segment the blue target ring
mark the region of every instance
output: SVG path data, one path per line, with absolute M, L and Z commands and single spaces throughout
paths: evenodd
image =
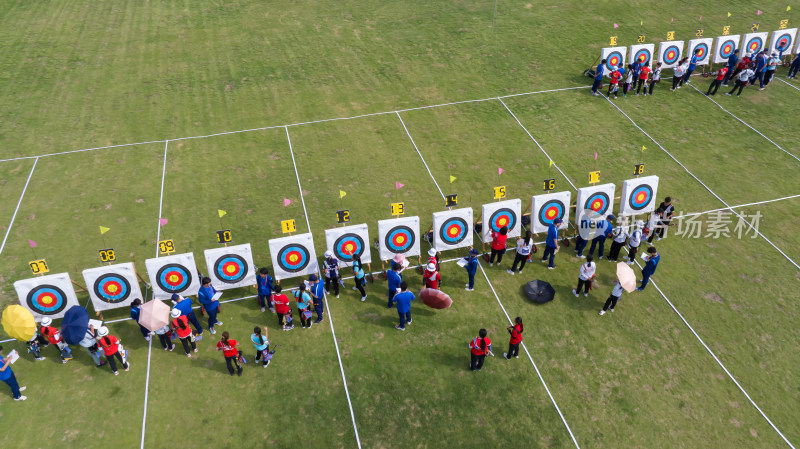
M 187 268 L 180 264 L 172 263 L 174 264 L 167 264 L 160 268 L 156 275 L 156 282 L 159 288 L 160 288 L 164 291 L 175 293 L 179 293 L 187 289 L 191 285 L 192 279 L 192 274 Z
M 791 34 L 786 34 L 782 35 L 777 38 L 777 42 L 775 46 L 776 50 L 785 51 L 791 47 L 792 42 L 792 38 Z
M 278 264 L 281 269 L 287 272 L 298 272 L 303 270 L 310 262 L 310 251 L 304 246 L 296 243 L 292 243 L 283 247 L 278 253 Z
M 397 254 L 401 254 L 407 252 L 415 243 L 416 236 L 410 227 L 402 225 L 399 225 L 389 230 L 385 237 L 384 243 L 386 248 L 391 252 Z
M 243 257 L 235 254 L 228 254 L 220 257 L 214 262 L 214 274 L 221 282 L 233 284 L 240 282 L 247 274 L 249 269 L 247 263 Z
M 646 184 L 642 184 L 633 189 L 628 199 L 629 206 L 634 210 L 642 210 L 650 204 L 653 198 L 653 191 L 652 187 Z
M 693 54 L 699 49 L 701 53 L 698 56 L 698 62 L 704 60 L 708 57 L 709 52 L 709 48 L 707 44 L 705 43 L 699 43 L 699 44 L 695 46 L 693 50 Z
M 338 237 L 335 241 L 333 245 L 334 254 L 339 260 L 350 261 L 353 259 L 353 254 L 360 256 L 363 253 L 365 246 L 363 239 L 358 235 L 353 233 L 347 233 Z
M 619 64 L 623 63 L 623 58 L 622 54 L 618 51 L 612 51 L 607 55 L 605 59 L 607 60 L 606 65 L 607 68 L 612 71 L 618 68 Z
M 662 54 L 662 62 L 671 65 L 676 63 L 679 59 L 681 54 L 681 50 L 678 46 L 674 45 L 667 46 Z
M 58 287 L 51 285 L 44 284 L 32 288 L 27 295 L 26 302 L 29 307 L 29 309 L 40 315 L 55 315 L 62 311 L 66 307 L 67 301 L 64 291 Z
M 610 198 L 606 193 L 602 192 L 595 192 L 586 200 L 583 206 L 584 210 L 592 210 L 595 214 L 604 215 L 608 211 L 610 204 Z
M 736 42 L 730 39 L 725 41 L 720 45 L 719 50 L 719 56 L 726 59 L 730 57 L 734 52 L 736 48 Z
M 649 66 L 652 56 L 650 50 L 646 48 L 642 48 L 635 53 L 634 58 L 634 62 L 638 61 L 644 66 Z
M 762 50 L 763 46 L 763 39 L 759 35 L 750 39 L 747 44 L 746 47 L 748 51 L 754 54 Z
M 454 245 L 459 243 L 467 237 L 469 230 L 467 222 L 463 218 L 457 217 L 453 217 L 446 219 L 439 229 L 439 236 L 442 241 L 443 242 L 449 245 Z
M 550 200 L 544 203 L 539 210 L 537 218 L 540 224 L 544 226 L 549 226 L 556 219 L 563 219 L 566 209 L 565 205 L 562 201 L 553 199 L 555 200 Z
M 130 295 L 131 291 L 131 287 L 127 279 L 119 274 L 113 273 L 107 273 L 98 277 L 93 284 L 93 289 L 96 296 L 104 302 L 115 304 L 126 300 Z
M 494 212 L 490 217 L 489 221 L 492 231 L 499 232 L 502 227 L 506 226 L 509 231 L 515 227 L 517 220 L 517 214 L 509 208 L 501 208 Z

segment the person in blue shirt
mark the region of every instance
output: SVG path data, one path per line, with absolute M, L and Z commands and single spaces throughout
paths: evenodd
M 366 285 L 365 272 L 364 272 L 362 263 L 358 254 L 352 254 L 352 267 L 354 274 L 354 279 L 355 285 L 352 289 L 361 292 L 361 300 L 362 302 L 366 300 L 367 296 L 364 286 Z
M 219 301 L 213 298 L 217 291 L 211 284 L 211 279 L 205 276 L 202 280 L 202 286 L 199 290 L 198 295 L 198 299 L 201 304 L 208 315 L 208 326 L 212 335 L 216 333 L 214 326 L 221 325 L 224 323 L 217 321 L 217 314 L 219 310 Z
M 791 61 L 791 65 L 787 74 L 787 78 L 794 79 L 795 79 L 797 73 L 800 68 L 800 52 L 798 52 L 795 56 L 793 60 Z
M 598 222 L 595 237 L 593 238 L 589 253 L 590 256 L 593 256 L 596 246 L 599 246 L 599 260 L 602 260 L 604 256 L 604 244 L 607 237 L 611 234 L 613 227 L 612 221 L 615 219 L 614 215 L 610 214 L 606 218 L 606 219 Z
M 576 235 L 576 240 L 575 249 L 576 257 L 580 258 L 584 258 L 586 257 L 583 252 L 588 242 L 589 241 L 583 238 L 579 229 Z M 582 218 L 579 225 L 581 229 L 588 230 L 590 225 L 590 221 L 586 218 Z
M 325 292 L 323 283 L 321 282 L 316 274 L 309 275 L 309 292 L 313 298 L 314 308 L 318 318 L 313 323 L 319 323 L 323 321 L 324 307 L 324 294 Z
M 301 320 L 302 328 L 312 328 L 311 313 L 311 307 L 314 303 L 312 296 L 307 292 L 305 283 L 301 283 L 298 287 L 299 288 L 292 293 L 296 301 L 299 314 Z
M 415 295 L 411 292 L 407 290 L 408 286 L 404 280 L 400 285 L 400 292 L 395 297 L 399 318 L 399 323 L 401 324 L 395 326 L 396 329 L 405 331 L 405 324 L 411 324 L 412 320 L 410 310 L 411 301 L 415 300 Z
M 728 59 L 727 64 L 728 71 L 725 76 L 723 80 L 722 86 L 728 86 L 728 82 L 732 76 L 734 71 L 735 70 L 739 60 L 738 53 L 740 51 L 736 48 Z
M 558 240 L 558 226 L 562 224 L 563 220 L 556 218 L 548 227 L 548 233 L 547 233 L 545 250 L 542 258 L 542 262 L 545 263 L 549 260 L 548 269 L 553 269 L 557 267 L 554 264 L 555 253 L 559 249 Z
M 756 60 L 756 64 L 755 75 L 751 79 L 750 84 L 755 84 L 755 79 L 759 80 L 760 87 L 759 90 L 764 90 L 764 78 L 767 68 L 767 58 L 764 52 L 762 51 L 757 54 Z
M 146 341 L 150 341 L 150 330 L 139 324 L 140 312 L 140 307 L 142 303 L 141 299 L 137 298 L 131 304 L 130 316 L 138 325 L 142 334 Z
M 468 278 L 469 282 L 465 286 L 465 290 L 470 291 L 474 291 L 474 283 L 475 275 L 477 271 L 478 263 L 478 258 L 479 252 L 474 248 L 470 247 L 466 261 L 466 265 L 463 267 L 467 270 Z
M 330 289 L 332 283 L 333 285 L 334 293 L 336 298 L 339 298 L 339 282 L 340 278 L 339 271 L 339 261 L 336 259 L 331 251 L 325 251 L 325 261 L 323 261 L 323 273 L 325 277 L 325 289 L 326 293 L 330 294 Z
M 605 67 L 607 60 L 603 58 L 601 62 L 597 67 L 593 83 L 591 90 L 593 96 L 598 96 L 598 90 L 601 84 L 603 78 Z
M 631 66 L 633 82 L 634 84 L 636 83 L 640 73 L 640 71 L 643 65 L 642 62 L 637 59 Z
M 657 252 L 656 248 L 651 246 L 647 251 L 648 255 L 646 264 L 642 271 L 643 276 L 640 287 L 637 288 L 637 291 L 643 291 L 649 281 L 650 276 L 652 276 L 656 270 L 658 264 L 660 260 L 660 256 Z
M 690 83 L 690 77 L 692 73 L 695 69 L 697 64 L 698 58 L 699 52 L 700 54 L 700 49 L 695 49 L 693 54 L 689 62 L 688 68 L 684 74 L 683 83 L 688 84 Z
M 393 304 L 393 300 L 400 286 L 402 280 L 400 272 L 403 266 L 397 263 L 393 262 L 392 263 L 391 271 L 390 269 L 387 273 L 388 289 L 388 308 L 392 308 Z
M 266 268 L 261 268 L 257 277 L 258 298 L 258 302 L 261 308 L 261 312 L 265 312 L 266 308 L 269 308 L 270 312 L 275 313 L 271 300 L 273 288 L 273 280 L 269 274 L 269 270 Z
M 10 360 L 5 359 L 2 355 L 3 346 L 0 346 L 0 380 L 8 384 L 12 391 L 13 397 L 15 401 L 23 401 L 28 398 L 20 393 L 25 390 L 25 386 L 20 387 L 10 365 Z
M 173 294 L 171 299 L 175 308 L 181 311 L 181 316 L 186 316 L 188 320 L 193 326 L 195 329 L 196 336 L 201 336 L 203 332 L 203 329 L 193 311 L 193 304 L 191 298 L 188 297 L 184 298 L 177 294 Z

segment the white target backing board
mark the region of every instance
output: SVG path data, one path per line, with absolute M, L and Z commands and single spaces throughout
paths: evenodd
M 577 189 L 577 196 L 575 220 L 576 226 L 580 229 L 580 223 L 583 218 L 585 211 L 592 211 L 589 218 L 593 218 L 600 217 L 604 218 L 613 211 L 613 207 L 615 188 L 613 183 L 601 185 L 581 188 Z
M 617 68 L 619 64 L 624 64 L 626 60 L 627 48 L 625 47 L 608 47 L 602 49 L 601 54 L 601 60 L 607 60 L 605 70 L 606 75 L 610 73 Z
M 82 274 L 85 281 L 94 310 L 100 311 L 128 306 L 136 299 L 143 299 L 133 262 L 130 262 L 83 270 Z
M 279 280 L 289 278 L 319 273 L 318 262 L 313 243 L 313 236 L 309 233 L 296 235 L 268 240 L 275 278 Z
M 784 55 L 788 55 L 792 50 L 794 46 L 797 34 L 797 28 L 792 28 L 790 29 L 786 29 L 773 31 L 769 49 L 769 53 L 776 52 L 781 53 Z
M 249 243 L 226 247 L 222 247 L 204 250 L 204 256 L 208 272 L 208 277 L 212 280 L 212 284 L 217 291 L 255 285 L 256 283 L 256 269 L 253 260 L 251 247 Z
M 741 35 L 730 35 L 726 36 L 717 36 L 713 52 L 714 54 L 713 63 L 727 63 L 728 59 L 740 45 L 741 39 Z M 739 56 L 742 56 L 740 50 Z
M 388 260 L 393 259 L 396 255 L 401 254 L 407 257 L 420 255 L 420 245 L 419 216 L 413 216 L 411 217 L 402 217 L 378 221 L 378 243 L 379 255 L 381 260 Z
M 755 33 L 750 33 L 744 34 L 741 46 L 740 57 L 743 51 L 745 53 L 752 53 L 753 59 L 759 51 L 767 49 L 768 32 L 757 32 Z
M 654 59 L 654 54 L 655 48 L 654 44 L 639 44 L 630 46 L 629 59 L 629 63 L 632 64 L 638 60 L 645 66 L 652 68 L 653 63 Z
M 62 318 L 68 309 L 79 304 L 68 273 L 60 273 L 16 281 L 14 285 L 21 305 L 27 309 L 33 314 L 35 321 L 39 322 L 44 317 L 55 319 Z
M 473 212 L 471 207 L 433 213 L 433 237 L 434 245 L 438 251 L 473 246 Z
M 344 265 L 352 265 L 352 254 L 359 255 L 362 264 L 371 263 L 371 254 L 370 250 L 368 228 L 367 224 L 360 224 L 343 227 L 328 229 L 325 232 L 327 246 L 327 250 L 332 252 L 337 259 Z
M 566 229 L 568 225 L 571 197 L 571 191 L 563 191 L 532 196 L 531 213 L 532 232 L 535 233 L 547 232 L 551 223 L 557 218 L 561 218 L 564 222 L 557 229 Z
M 172 295 L 176 293 L 182 296 L 196 295 L 201 285 L 193 253 L 184 253 L 145 260 L 145 264 L 155 299 L 170 299 Z
M 672 68 L 678 65 L 678 63 L 682 57 L 683 51 L 684 41 L 663 41 L 659 45 L 658 61 L 662 63 L 662 69 Z
M 507 237 L 516 237 L 520 236 L 521 230 L 521 199 L 511 199 L 482 205 L 482 218 L 483 222 L 482 231 L 482 241 L 487 242 L 492 242 L 491 231 L 498 232 L 503 226 L 507 226 L 508 230 Z
M 796 39 L 796 44 L 794 52 L 796 54 L 800 54 L 800 39 Z
M 697 66 L 709 64 L 711 60 L 713 40 L 712 38 L 703 38 L 699 39 L 689 40 L 686 56 L 690 58 L 694 55 L 695 50 L 700 50 L 700 52 L 697 56 L 697 60 L 696 64 Z
M 621 194 L 619 216 L 625 216 L 636 215 L 651 212 L 655 210 L 658 184 L 659 180 L 658 176 L 648 176 L 635 179 L 630 179 L 623 182 Z

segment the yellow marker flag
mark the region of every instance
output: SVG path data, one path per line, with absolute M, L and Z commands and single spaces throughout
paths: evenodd
M 453 183 L 457 178 L 455 176 L 451 175 L 449 176 L 450 182 L 451 183 Z
M 549 167 L 552 167 L 554 165 L 554 161 L 550 160 L 549 163 Z
M 727 17 L 731 17 L 731 13 L 729 11 L 727 14 Z
M 219 219 L 220 218 L 222 218 L 225 214 L 226 216 L 227 212 L 223 210 L 218 210 Z
M 346 196 L 346 192 L 341 190 L 339 192 L 340 199 L 344 198 Z
M 640 19 L 640 26 L 643 26 L 643 20 Z
M 787 12 L 791 10 L 791 6 L 787 6 L 786 12 L 787 10 Z
M 646 150 L 646 148 L 643 144 L 642 148 L 641 152 L 642 150 L 642 152 Z
M 102 226 L 99 226 L 99 228 L 102 236 L 102 234 L 104 234 L 110 230 L 110 228 Z

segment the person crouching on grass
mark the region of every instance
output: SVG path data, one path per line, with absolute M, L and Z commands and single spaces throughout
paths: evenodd
M 484 329 L 480 329 L 477 337 L 470 341 L 469 346 L 471 353 L 470 369 L 473 372 L 481 370 L 485 359 L 486 353 L 491 353 L 491 342 L 487 335 L 487 331 Z
M 222 338 L 217 344 L 217 350 L 222 351 L 225 358 L 227 368 L 231 376 L 235 375 L 233 365 L 236 365 L 238 377 L 242 375 L 243 369 L 239 363 L 238 356 L 239 358 L 238 342 L 230 337 L 228 332 L 224 331 L 222 334 Z
M 508 352 L 503 354 L 505 359 L 510 360 L 512 356 L 518 359 L 519 355 L 519 346 L 522 341 L 522 335 L 524 328 L 523 323 L 521 317 L 516 317 L 514 325 L 507 328 L 510 335 L 509 347 Z

